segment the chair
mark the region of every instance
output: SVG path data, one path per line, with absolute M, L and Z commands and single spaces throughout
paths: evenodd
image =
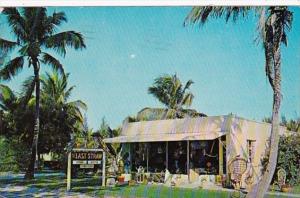
M 144 168 L 141 166 L 139 166 L 138 170 L 137 168 L 137 173 L 136 177 L 137 179 L 137 183 L 142 183 L 144 180 Z
M 286 179 L 286 171 L 282 168 L 280 168 L 277 172 L 277 178 L 278 182 L 277 180 L 279 188 L 281 189 L 282 186 L 285 185 Z
M 230 176 L 230 180 L 233 185 L 234 188 L 236 189 L 240 189 L 241 186 L 242 176 L 246 171 L 247 169 L 247 160 L 241 157 L 237 156 L 229 163 L 229 168 L 228 166 Z

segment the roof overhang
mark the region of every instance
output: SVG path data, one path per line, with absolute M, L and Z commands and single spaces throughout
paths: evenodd
M 178 141 L 182 141 L 203 140 L 211 140 L 216 139 L 222 136 L 227 134 L 227 132 L 209 132 L 205 133 L 181 133 L 171 134 L 173 133 L 165 134 L 146 134 L 130 136 L 119 136 L 117 137 L 104 139 L 105 144 L 106 143 L 123 143 L 144 142 L 155 142 Z

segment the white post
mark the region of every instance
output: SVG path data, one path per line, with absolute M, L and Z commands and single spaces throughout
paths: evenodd
M 70 191 L 71 187 L 71 166 L 72 166 L 71 162 L 72 164 L 71 159 L 71 152 L 72 151 L 68 152 L 68 159 L 67 174 L 67 191 Z
M 166 169 L 168 169 L 168 142 L 166 142 Z
M 105 187 L 105 178 L 106 174 L 105 170 L 106 164 L 106 155 L 105 151 L 101 152 L 103 153 L 102 160 L 102 186 Z
M 218 138 L 219 142 L 219 175 L 221 175 L 222 177 L 223 173 L 223 146 L 221 138 L 222 137 Z
M 190 174 L 189 168 L 190 170 L 189 163 L 189 141 L 187 141 L 187 170 L 188 178 L 188 182 L 190 182 L 190 175 L 189 172 Z
M 149 149 L 150 143 L 145 143 L 147 144 L 147 145 L 146 149 L 147 147 L 146 155 L 147 159 L 146 160 L 146 167 L 147 165 L 146 169 L 148 174 L 148 172 L 149 158 Z

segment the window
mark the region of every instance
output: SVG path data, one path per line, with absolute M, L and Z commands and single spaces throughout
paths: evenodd
M 254 154 L 255 150 L 254 152 L 254 148 L 255 140 L 247 140 L 247 145 L 248 155 L 248 159 L 250 163 L 253 162 Z

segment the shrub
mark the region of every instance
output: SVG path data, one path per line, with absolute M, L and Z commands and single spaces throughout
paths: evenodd
M 7 139 L 3 138 L 0 137 L 0 172 L 9 172 L 7 171 L 18 172 L 24 170 L 28 160 L 28 149 L 24 147 L 25 146 L 13 140 L 8 141 Z
M 289 136 L 282 136 L 279 141 L 277 168 L 277 169 L 282 168 L 286 171 L 287 175 L 286 180 L 286 182 L 292 185 L 299 184 L 300 182 L 300 173 L 299 175 L 300 169 L 300 133 L 297 133 L 297 134 Z M 277 174 L 274 175 L 275 179 L 277 179 Z

